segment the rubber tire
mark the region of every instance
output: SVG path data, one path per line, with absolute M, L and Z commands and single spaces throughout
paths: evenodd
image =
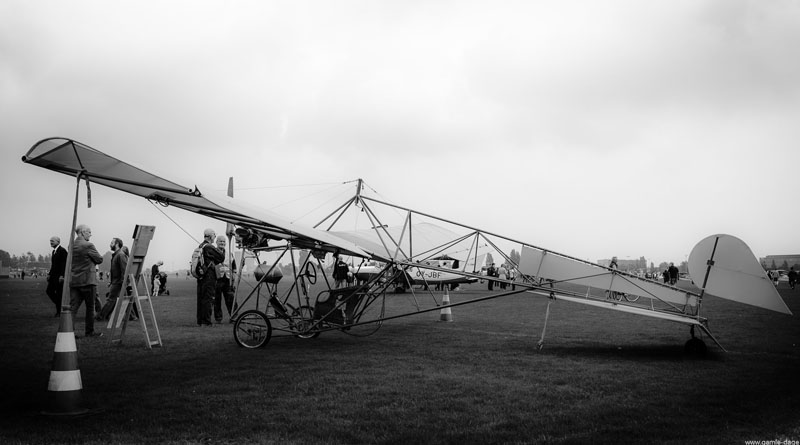
M 310 306 L 304 305 L 299 308 L 294 309 L 292 313 L 292 318 L 297 317 L 303 320 L 310 320 L 313 324 L 313 308 Z M 306 339 L 310 339 L 317 338 L 320 334 L 319 330 L 310 334 L 295 334 L 295 338 Z
M 685 355 L 693 357 L 704 357 L 707 352 L 707 348 L 705 343 L 700 338 L 694 337 L 686 342 L 684 350 Z
M 270 341 L 272 332 L 271 324 L 266 314 L 257 310 L 247 310 L 238 316 L 233 326 L 235 342 L 241 347 L 252 349 L 263 347 Z M 255 338 L 252 333 L 248 333 L 248 329 L 252 329 L 253 324 L 259 329 L 260 338 Z M 252 339 L 255 341 L 248 341 Z

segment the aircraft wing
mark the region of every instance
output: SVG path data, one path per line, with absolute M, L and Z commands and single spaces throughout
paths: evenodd
M 332 252 L 338 250 L 345 254 L 369 258 L 369 254 L 353 243 L 326 232 L 294 223 L 266 210 L 244 204 L 222 194 L 211 191 L 200 191 L 196 186 L 192 189 L 120 160 L 79 142 L 64 138 L 49 138 L 36 143 L 21 160 L 26 163 L 69 175 L 77 178 L 78 173 L 91 182 L 139 196 L 163 205 L 170 205 L 226 222 L 253 229 L 273 239 L 290 241 L 298 247 L 323 249 Z

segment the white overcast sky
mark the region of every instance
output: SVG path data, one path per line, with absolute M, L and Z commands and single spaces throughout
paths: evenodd
M 741 237 L 758 256 L 800 253 L 798 186 L 800 163 L 800 2 L 787 0 L 527 1 L 81 1 L 4 0 L 0 2 L 0 250 L 47 254 L 50 235 L 68 236 L 75 193 L 75 180 L 19 161 L 36 141 L 56 135 L 71 138 L 148 169 L 224 189 L 230 175 L 240 188 L 261 188 L 257 199 L 276 213 L 294 189 L 262 187 L 364 180 L 385 200 L 591 261 L 614 256 L 681 262 L 700 239 L 719 232 Z M 163 259 L 167 269 L 184 267 L 195 243 L 178 225 L 198 238 L 207 225 L 222 233 L 224 224 L 168 208 L 175 224 L 143 199 L 94 186 L 90 210 L 82 188 L 78 221 L 90 224 L 101 253 L 114 235 L 129 241 L 135 223 L 157 225 L 149 260 Z

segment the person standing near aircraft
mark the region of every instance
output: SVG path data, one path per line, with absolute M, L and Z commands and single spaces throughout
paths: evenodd
M 674 286 L 677 283 L 678 279 L 679 271 L 677 267 L 671 262 L 669 267 L 668 270 L 669 280 L 669 284 Z
M 341 258 L 337 257 L 336 263 L 334 267 L 333 276 L 335 283 L 335 288 L 340 288 L 345 287 L 347 280 L 348 276 L 349 268 L 345 262 Z
M 788 276 L 788 283 L 791 289 L 794 290 L 796 285 L 797 279 L 797 272 L 795 271 L 793 266 L 789 269 Z
M 76 227 L 76 237 L 73 243 L 70 286 L 70 299 L 73 319 L 82 302 L 86 304 L 85 321 L 85 337 L 98 337 L 104 335 L 94 331 L 94 313 L 97 279 L 95 267 L 103 262 L 103 257 L 89 240 L 92 234 L 91 230 L 86 224 L 81 224 Z
M 495 266 L 494 268 L 495 263 L 491 263 L 491 264 L 487 270 L 488 291 L 489 290 L 493 290 L 494 283 L 493 279 L 496 273 L 496 271 Z
M 60 239 L 57 235 L 50 238 L 50 245 L 53 250 L 51 257 L 51 267 L 47 279 L 47 284 L 46 293 L 51 300 L 55 305 L 56 309 L 55 316 L 58 317 L 61 313 L 63 290 L 63 284 L 66 264 L 68 253 L 64 247 L 60 246 Z
M 150 279 L 151 283 L 151 293 L 155 296 L 157 292 L 157 288 L 160 284 L 158 281 L 160 272 L 159 267 L 163 265 L 163 261 L 159 260 L 158 262 L 154 264 L 151 268 L 151 275 Z
M 233 323 L 232 317 L 234 296 L 232 282 L 232 273 L 236 271 L 235 259 L 229 267 L 227 263 L 226 246 L 226 238 L 221 235 L 216 238 L 216 245 L 218 250 L 221 251 L 225 259 L 215 266 L 216 279 L 215 292 L 213 307 L 214 318 L 217 324 L 221 323 L 223 318 L 222 308 L 221 310 L 223 296 L 230 319 Z
M 498 268 L 497 273 L 498 277 L 500 281 L 499 285 L 501 289 L 505 290 L 507 286 L 505 282 L 507 278 L 507 270 L 504 263 Z
M 128 259 L 127 250 L 123 246 L 123 241 L 119 238 L 113 238 L 110 244 L 112 255 L 109 276 L 109 291 L 106 303 L 103 307 L 98 315 L 98 320 L 104 320 L 108 318 L 113 310 L 120 295 L 124 284 L 124 275 Z
M 619 270 L 618 261 L 617 256 L 613 256 L 609 265 L 609 269 L 612 271 L 612 275 Z M 607 299 L 616 300 L 619 294 L 615 291 L 611 290 L 606 292 Z
M 197 322 L 198 326 L 212 326 L 211 318 L 212 314 L 212 305 L 216 290 L 216 283 L 215 266 L 224 260 L 224 255 L 213 245 L 216 235 L 214 229 L 206 229 L 204 232 L 204 241 L 200 244 L 202 260 L 201 275 L 197 280 Z

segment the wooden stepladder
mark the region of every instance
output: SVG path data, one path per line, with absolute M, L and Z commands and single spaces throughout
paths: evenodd
M 130 294 L 122 295 L 118 298 L 108 324 L 110 330 L 110 344 L 121 343 L 130 317 L 135 307 L 140 321 L 145 338 L 147 348 L 149 349 L 153 346 L 163 346 L 146 278 L 143 273 L 145 257 L 156 226 L 147 226 L 137 225 L 134 231 L 133 238 L 134 238 L 124 275 L 126 279 L 125 283 L 130 286 L 132 290 Z M 151 340 L 146 320 L 148 314 L 151 318 L 153 327 L 155 331 L 155 340 Z M 143 306 L 142 301 L 146 301 L 147 305 Z M 149 309 L 146 313 L 143 308 Z

